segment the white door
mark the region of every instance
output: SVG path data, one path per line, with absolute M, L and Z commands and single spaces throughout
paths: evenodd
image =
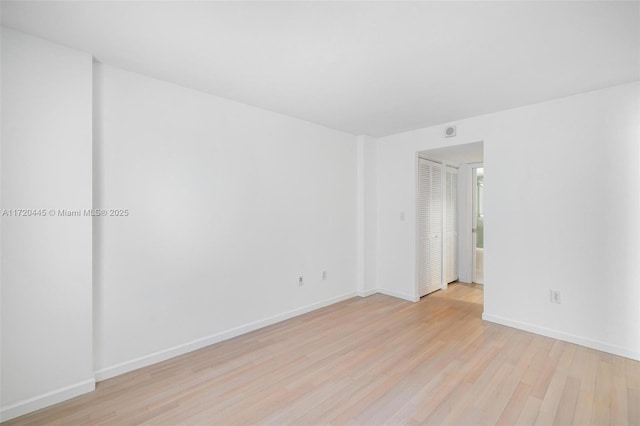
M 458 238 L 457 198 L 457 169 L 452 167 L 446 167 L 445 192 L 445 237 L 444 241 L 445 247 L 444 252 L 445 256 L 444 260 L 445 278 L 445 282 L 448 283 L 458 280 L 457 244 Z
M 418 219 L 419 295 L 423 296 L 441 288 L 442 282 L 442 231 L 443 219 L 442 166 L 437 163 L 419 158 Z
M 481 165 L 480 167 L 474 167 L 472 171 L 473 180 L 472 203 L 472 254 L 472 261 L 473 265 L 472 272 L 472 279 L 473 283 L 484 284 L 483 272 L 484 244 L 484 211 L 483 207 L 484 191 L 484 169 Z

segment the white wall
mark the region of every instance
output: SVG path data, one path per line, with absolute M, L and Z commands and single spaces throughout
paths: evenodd
M 510 325 L 635 358 L 640 360 L 640 311 L 636 308 L 640 295 L 639 277 L 640 195 L 640 84 L 634 83 L 457 122 L 458 136 L 455 140 L 443 138 L 443 126 L 432 127 L 378 139 L 378 274 L 379 286 L 410 298 L 415 294 L 415 152 L 457 143 L 484 141 L 485 175 L 487 186 L 485 202 L 485 319 Z M 558 305 L 549 303 L 549 289 L 561 289 L 563 301 Z M 399 211 L 407 211 L 405 223 L 399 220 Z
M 101 379 L 202 346 L 269 322 L 356 294 L 356 137 L 340 132 L 103 65 L 95 65 L 95 159 L 96 183 L 94 190 L 96 207 L 130 209 L 129 217 L 109 217 L 97 221 L 94 238 L 96 303 L 96 378 Z M 298 287 L 298 275 L 304 275 L 304 286 Z M 327 270 L 327 281 L 321 281 L 322 270 Z
M 363 244 L 364 254 L 364 294 L 370 294 L 378 287 L 377 278 L 377 256 L 378 234 L 377 208 L 378 204 L 377 197 L 377 146 L 375 138 L 366 137 L 364 148 L 364 180 L 365 184 L 363 190 L 365 213 Z
M 357 139 L 357 147 L 358 157 L 357 172 L 358 222 L 358 270 L 357 291 L 359 295 L 364 297 L 374 294 L 377 290 L 377 161 L 376 139 L 362 134 Z
M 2 217 L 1 360 L 2 419 L 6 419 L 59 401 L 93 389 L 92 342 L 91 217 L 48 217 Z M 91 56 L 46 41 L 2 28 L 2 209 L 87 209 L 91 207 Z

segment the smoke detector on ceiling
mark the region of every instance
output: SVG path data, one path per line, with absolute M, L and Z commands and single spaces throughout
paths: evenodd
M 455 137 L 456 135 L 456 126 L 447 126 L 445 129 L 445 137 Z

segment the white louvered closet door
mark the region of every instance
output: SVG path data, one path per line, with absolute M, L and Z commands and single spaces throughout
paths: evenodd
M 442 168 L 440 164 L 419 158 L 418 226 L 419 286 L 419 295 L 423 296 L 441 288 L 442 276 L 442 231 L 443 219 Z
M 448 166 L 446 170 L 445 195 L 445 260 L 444 264 L 445 268 L 445 281 L 449 283 L 457 280 L 458 276 L 457 253 L 458 227 L 457 208 L 457 169 Z

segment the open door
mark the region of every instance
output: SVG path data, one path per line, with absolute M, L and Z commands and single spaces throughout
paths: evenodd
M 472 248 L 473 270 L 472 268 L 473 278 L 473 282 L 479 284 L 484 284 L 484 219 L 484 167 L 478 167 L 473 169 L 473 184 L 472 188 L 473 192 L 472 237 L 473 244 Z
M 447 284 L 457 280 L 458 278 L 458 204 L 457 200 L 458 169 L 447 165 L 445 176 L 445 210 L 444 241 L 444 289 Z

